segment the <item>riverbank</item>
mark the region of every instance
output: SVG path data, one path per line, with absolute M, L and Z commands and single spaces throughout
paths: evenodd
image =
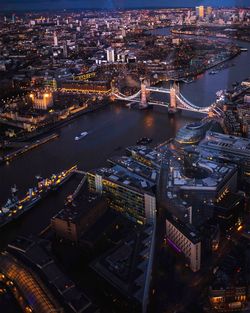
M 11 161 L 17 157 L 22 155 L 27 152 L 40 146 L 48 142 L 57 138 L 58 138 L 58 134 L 53 134 L 40 139 L 42 140 L 37 140 L 33 143 L 32 144 L 28 144 L 21 148 L 5 155 L 2 157 L 0 157 L 0 164 L 5 162 L 6 163 L 10 162 Z
M 72 121 L 73 120 L 85 114 L 93 112 L 100 109 L 104 107 L 109 103 L 107 102 L 103 103 L 101 103 L 93 107 L 82 110 L 75 113 L 66 118 L 66 119 L 58 121 L 53 124 L 43 127 L 42 127 L 31 133 L 27 133 L 20 137 L 15 137 L 10 139 L 9 141 L 12 142 L 19 142 L 28 141 L 33 139 L 38 138 L 43 135 L 54 130 L 56 130 L 66 125 Z
M 19 157 L 9 165 L 0 166 L 0 204 L 5 202 L 11 186 L 16 184 L 22 193 L 35 184 L 34 177 L 38 175 L 45 177 L 69 167 L 73 164 L 77 164 L 80 169 L 88 170 L 106 165 L 106 160 L 115 155 L 122 155 L 126 147 L 136 144 L 137 140 L 142 137 L 148 137 L 153 139 L 152 144 L 154 146 L 175 136 L 176 132 L 184 125 L 197 120 L 191 112 L 182 112 L 172 116 L 154 109 L 148 110 L 129 110 L 124 103 L 120 104 L 114 102 L 108 106 L 108 102 L 101 110 L 97 110 L 89 114 L 85 114 L 66 123 L 58 128 L 59 138 L 35 149 L 26 154 Z M 249 51 L 239 55 L 234 59 L 235 66 L 221 71 L 216 75 L 209 75 L 208 70 L 191 84 L 180 84 L 182 94 L 193 103 L 200 106 L 206 106 L 214 102 L 215 93 L 220 89 L 225 89 L 231 86 L 236 81 L 241 81 L 250 75 L 250 68 L 246 66 L 250 56 Z M 53 194 L 43 203 L 39 204 L 35 212 L 31 212 L 22 220 L 18 226 L 9 229 L 4 232 L 3 236 L 7 241 L 17 235 L 38 232 L 48 225 L 51 215 L 54 215 L 63 204 L 65 199 L 71 192 L 71 183 L 69 182 L 62 192 Z M 82 140 L 78 142 L 74 140 L 75 136 L 86 130 L 89 134 Z M 156 30 L 166 35 L 168 29 Z M 160 100 L 166 100 L 166 96 L 160 94 Z M 250 44 L 246 44 L 246 48 L 250 48 Z
M 250 43 L 250 39 L 234 37 L 226 36 L 221 36 L 217 34 L 214 35 L 210 33 L 209 34 L 205 33 L 197 33 L 193 31 L 188 31 L 177 29 L 173 29 L 172 28 L 171 33 L 176 34 L 188 36 L 204 37 L 214 39 L 225 39 L 229 41 L 240 41 L 248 43 Z M 223 28 L 225 28 L 225 26 L 220 26 Z M 198 28 L 200 29 L 199 26 Z
M 233 84 L 238 81 L 242 81 L 250 76 L 250 68 L 245 65 L 249 63 L 250 55 L 250 44 L 249 42 L 234 40 L 232 41 L 229 39 L 224 38 L 219 41 L 233 43 L 240 47 L 246 48 L 247 51 L 239 54 L 234 57 L 234 66 L 220 70 L 216 75 L 210 75 L 208 70 L 200 74 L 193 82 L 188 84 L 184 83 L 180 83 L 181 92 L 187 99 L 196 105 L 205 107 L 216 101 L 216 92 L 219 90 L 231 89 Z M 158 36 L 169 36 L 173 27 L 167 27 L 165 28 L 159 28 L 149 32 Z M 180 35 L 180 39 L 183 36 L 188 36 L 186 35 Z M 203 35 L 201 39 L 204 39 Z M 212 38 L 215 39 L 220 40 L 217 38 Z M 190 35 L 191 39 L 193 37 Z

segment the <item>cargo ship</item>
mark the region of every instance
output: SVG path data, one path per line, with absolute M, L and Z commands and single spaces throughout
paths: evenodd
M 77 141 L 80 140 L 86 136 L 87 136 L 88 132 L 82 132 L 80 135 L 75 137 L 76 142 Z
M 54 174 L 49 178 L 44 179 L 37 175 L 38 182 L 37 186 L 29 189 L 24 198 L 20 199 L 18 197 L 18 190 L 16 186 L 11 188 L 11 197 L 7 201 L 0 209 L 0 228 L 9 223 L 15 220 L 30 209 L 50 192 L 56 190 L 70 178 L 75 172 L 78 166 L 74 166 L 69 169 L 58 174 Z

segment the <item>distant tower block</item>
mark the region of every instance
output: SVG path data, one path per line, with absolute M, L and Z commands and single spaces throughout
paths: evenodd
M 170 100 L 169 113 L 176 113 L 177 109 L 177 101 L 176 97 L 178 96 L 179 92 L 179 84 L 178 86 L 175 82 L 170 88 Z
M 147 104 L 149 95 L 149 91 L 147 91 L 147 87 L 150 85 L 148 81 L 146 80 L 142 80 L 141 83 L 141 101 L 140 106 L 143 107 L 147 107 Z
M 54 46 L 57 47 L 58 45 L 58 39 L 57 34 L 58 33 L 54 32 Z
M 63 56 L 64 58 L 68 58 L 68 51 L 67 42 L 65 41 L 63 45 Z
M 115 50 L 111 47 L 110 46 L 107 50 L 107 62 L 110 63 L 114 63 L 115 61 Z

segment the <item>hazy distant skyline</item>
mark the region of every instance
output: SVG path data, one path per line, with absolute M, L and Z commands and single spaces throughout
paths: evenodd
M 227 6 L 225 7 L 234 6 L 243 7 L 250 6 L 250 0 L 183 0 L 118 0 L 53 0 L 0 0 L 0 10 L 39 10 L 43 9 L 47 10 L 56 9 L 66 9 L 75 8 L 77 9 L 82 8 L 89 9 L 93 8 L 106 9 L 126 8 L 161 7 L 193 7 L 201 4 L 205 5 L 218 6 Z

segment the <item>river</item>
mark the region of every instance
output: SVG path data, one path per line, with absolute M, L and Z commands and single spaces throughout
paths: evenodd
M 86 170 L 105 165 L 107 158 L 115 154 L 124 154 L 127 146 L 135 144 L 138 138 L 144 136 L 151 137 L 154 145 L 174 136 L 177 130 L 186 123 L 194 121 L 197 117 L 187 113 L 179 113 L 173 117 L 168 116 L 166 112 L 161 112 L 154 110 L 137 110 L 129 109 L 124 106 L 113 103 L 98 111 L 83 115 L 60 129 L 58 139 L 41 146 L 16 159 L 8 165 L 0 165 L 0 206 L 6 201 L 9 195 L 10 187 L 16 184 L 22 194 L 36 184 L 35 175 L 46 177 L 77 164 L 79 168 Z M 191 84 L 181 84 L 181 91 L 187 99 L 199 106 L 206 106 L 215 101 L 215 94 L 217 90 L 230 88 L 235 81 L 241 81 L 250 75 L 250 67 L 248 66 L 250 58 L 250 43 L 238 42 L 239 45 L 248 48 L 248 52 L 242 53 L 232 61 L 236 66 L 220 71 L 217 75 L 209 75 L 207 71 Z M 29 212 L 24 215 L 14 224 L 9 225 L 1 230 L 1 236 L 0 247 L 3 248 L 18 235 L 37 234 L 49 224 L 50 219 L 63 205 L 66 196 L 73 191 L 80 179 L 74 178 L 67 183 L 60 191 L 50 195 Z M 89 131 L 88 136 L 78 142 L 73 138 L 84 131 Z M 3 298 L 0 304 L 9 312 L 18 310 L 14 305 L 9 308 Z M 164 35 L 169 35 L 169 29 L 157 29 L 152 33 Z M 117 147 L 123 148 L 117 152 Z
M 177 130 L 186 123 L 193 121 L 198 118 L 191 113 L 179 113 L 172 118 L 165 112 L 161 112 L 153 109 L 149 110 L 140 110 L 129 109 L 121 104 L 112 103 L 97 111 L 81 116 L 59 130 L 59 138 L 35 149 L 15 159 L 8 165 L 0 165 L 0 205 L 6 201 L 9 195 L 10 187 L 16 184 L 21 195 L 36 183 L 35 175 L 46 177 L 77 164 L 80 169 L 87 170 L 105 165 L 107 158 L 115 154 L 124 154 L 127 146 L 134 145 L 140 137 L 147 136 L 153 139 L 152 145 L 155 145 L 175 135 Z M 250 75 L 250 69 L 247 65 L 250 59 L 250 43 L 238 43 L 242 46 L 248 48 L 248 52 L 244 52 L 233 59 L 234 67 L 222 70 L 216 75 L 203 74 L 191 84 L 181 84 L 181 91 L 185 97 L 197 105 L 204 106 L 208 105 L 215 100 L 215 94 L 217 90 L 229 88 L 236 81 L 241 81 Z M 18 234 L 38 233 L 48 224 L 51 217 L 62 207 L 66 195 L 70 193 L 75 187 L 76 183 L 70 181 L 61 191 L 51 195 L 20 219 L 17 224 L 8 226 L 2 230 L 2 247 Z M 74 137 L 84 131 L 88 131 L 88 135 L 80 141 L 75 141 Z M 154 33 L 167 35 L 170 29 L 156 29 Z M 118 151 L 119 146 L 123 147 Z
M 250 68 L 249 64 L 250 60 L 250 43 L 246 42 L 233 40 L 232 43 L 235 43 L 241 47 L 247 48 L 249 50 L 247 52 L 243 52 L 230 61 L 230 63 L 234 63 L 235 66 L 227 68 L 218 72 L 216 75 L 210 75 L 208 70 L 192 83 L 188 84 L 181 84 L 181 91 L 186 98 L 196 105 L 201 106 L 207 106 L 214 102 L 216 98 L 216 93 L 218 90 L 222 90 L 231 88 L 233 83 L 240 82 L 250 76 Z M 170 35 L 170 28 L 164 28 L 162 29 L 157 29 L 151 32 L 152 34 L 159 35 Z M 181 35 L 179 37 L 189 37 L 206 40 L 206 37 L 189 36 Z M 213 40 L 217 40 L 229 42 L 231 41 L 228 39 L 219 39 Z

